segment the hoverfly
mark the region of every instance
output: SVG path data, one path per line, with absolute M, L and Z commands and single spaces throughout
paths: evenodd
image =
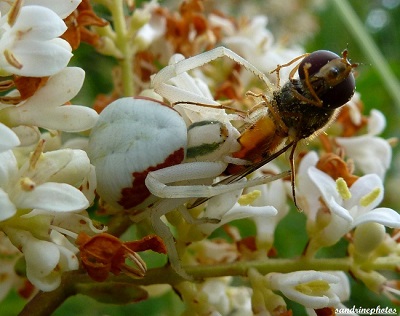
M 323 131 L 334 120 L 336 111 L 350 100 L 355 91 L 355 81 L 353 70 L 358 64 L 348 62 L 348 51 L 344 50 L 341 57 L 334 53 L 326 50 L 319 50 L 312 53 L 301 56 L 286 64 L 275 68 L 279 78 L 279 70 L 303 57 L 302 61 L 291 71 L 288 81 L 281 87 L 273 91 L 272 95 L 248 93 L 250 95 L 261 98 L 263 107 L 257 106 L 256 113 L 250 113 L 257 117 L 256 121 L 246 128 L 238 139 L 242 149 L 233 153 L 233 157 L 242 159 L 251 162 L 247 165 L 241 165 L 229 164 L 225 172 L 229 176 L 213 185 L 217 185 L 233 183 L 246 176 L 290 149 L 289 159 L 291 171 L 291 179 L 292 193 L 295 205 L 299 209 L 296 198 L 295 185 L 295 172 L 294 153 L 299 142 Z M 195 207 L 208 200 L 205 198 L 196 200 L 190 207 Z M 246 60 L 245 67 L 253 71 Z M 293 78 L 297 70 L 298 78 Z

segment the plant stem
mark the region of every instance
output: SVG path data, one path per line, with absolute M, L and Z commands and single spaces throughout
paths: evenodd
M 124 58 L 119 60 L 120 65 L 122 74 L 122 87 L 124 96 L 134 96 L 134 84 L 132 68 L 133 67 L 132 62 L 134 52 L 133 52 L 128 36 L 129 36 L 126 22 L 123 8 L 124 8 L 123 0 L 116 0 L 111 2 L 111 6 L 109 8 L 113 18 L 114 24 L 114 29 L 117 36 L 116 41 L 116 45 L 121 52 Z
M 184 267 L 185 271 L 196 280 L 200 280 L 211 277 L 234 276 L 247 276 L 249 268 L 254 268 L 264 275 L 271 272 L 276 272 L 285 273 L 304 270 L 309 270 L 326 271 L 330 270 L 341 271 L 351 271 L 353 262 L 349 256 L 344 258 L 334 258 L 308 259 L 304 258 L 286 259 L 269 259 L 257 261 L 238 262 L 214 265 L 210 265 L 188 266 Z M 19 316 L 43 316 L 48 315 L 55 310 L 70 296 L 75 295 L 78 287 L 75 285 L 86 283 L 95 283 L 87 274 L 80 271 L 72 271 L 64 273 L 61 285 L 55 290 L 51 292 L 39 292 L 24 308 Z M 140 286 L 142 285 L 165 284 L 175 285 L 185 280 L 169 266 L 149 270 L 144 278 L 140 279 L 134 279 L 126 275 L 110 276 L 106 282 L 110 282 L 110 286 L 116 282 L 128 283 Z M 399 264 L 398 260 L 384 260 L 388 258 L 383 258 L 380 260 L 376 260 L 365 267 L 368 271 L 375 270 L 396 270 Z
M 49 292 L 45 292 L 41 291 L 37 294 L 25 305 L 23 309 L 19 314 L 19 316 L 41 316 L 50 315 L 61 306 L 66 299 L 71 296 L 75 295 L 74 286 L 75 282 L 80 278 L 71 278 L 66 274 L 62 279 L 62 281 L 59 287 L 53 291 Z M 78 273 L 75 270 L 74 273 Z
M 332 0 L 333 5 L 338 12 L 344 24 L 347 25 L 348 30 L 352 33 L 354 38 L 358 43 L 358 44 L 363 50 L 369 60 L 378 73 L 386 88 L 395 102 L 396 106 L 400 109 L 400 85 L 398 80 L 393 73 L 386 60 L 368 32 L 365 29 L 363 24 L 347 0 Z

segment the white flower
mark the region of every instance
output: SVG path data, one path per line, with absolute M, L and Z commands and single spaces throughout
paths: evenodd
M 377 110 L 372 110 L 368 122 L 368 131 L 365 135 L 349 137 L 336 137 L 335 140 L 338 144 L 344 148 L 346 155 L 354 160 L 356 166 L 364 173 L 374 173 L 383 179 L 388 168 L 389 168 L 392 157 L 392 149 L 389 143 L 385 139 L 375 136 L 380 134 L 384 129 L 386 125 L 386 120 L 383 114 Z
M 335 276 L 339 278 L 339 281 L 336 283 L 331 283 L 330 285 L 330 289 L 337 295 L 340 300 L 341 301 L 334 306 L 336 309 L 345 308 L 347 307 L 341 303 L 344 302 L 350 299 L 350 296 L 351 292 L 349 279 L 345 273 L 341 271 L 329 271 L 328 273 Z M 317 316 L 314 309 L 310 308 L 306 308 L 307 314 L 310 316 Z M 345 314 L 348 315 L 357 315 L 355 314 Z
M 232 278 L 228 277 L 224 278 L 212 279 L 206 281 L 201 287 L 201 292 L 208 296 L 208 303 L 222 315 L 252 315 L 251 306 L 251 289 L 243 286 L 239 287 L 235 287 L 230 285 Z
M 79 91 L 83 83 L 84 77 L 84 72 L 81 68 L 75 67 L 69 67 L 50 77 L 44 86 L 37 90 L 34 95 L 15 106 L 7 104 L 0 104 L 0 110 L 1 120 L 11 127 L 23 125 L 28 126 L 35 126 L 48 129 L 60 130 L 70 132 L 84 131 L 93 127 L 97 120 L 98 116 L 97 112 L 90 108 L 79 105 L 63 105 L 73 98 Z
M 328 272 L 309 271 L 298 271 L 284 274 L 282 273 L 270 273 L 265 276 L 270 288 L 281 292 L 288 298 L 305 306 L 310 308 L 317 309 L 325 307 L 335 306 L 340 303 L 340 298 L 332 286 L 338 284 L 341 280 L 338 276 Z
M 255 224 L 257 228 L 257 240 L 258 246 L 268 249 L 272 246 L 273 242 L 275 229 L 281 219 L 285 217 L 289 211 L 288 201 L 285 188 L 285 184 L 282 178 L 263 185 L 256 186 L 246 190 L 259 190 L 260 196 L 250 205 L 261 207 L 267 205 L 271 205 L 278 211 L 276 216 L 264 217 L 266 216 L 258 216 L 253 218 Z M 253 178 L 263 175 L 263 172 L 269 172 L 277 175 L 280 171 L 277 167 L 270 163 L 268 165 L 261 168 L 256 172 L 254 173 Z
M 302 188 L 302 199 L 306 200 L 307 210 L 314 210 L 314 213 L 310 213 L 308 219 L 315 222 L 316 212 L 321 207 L 319 200 L 321 197 L 324 203 L 331 213 L 331 217 L 328 224 L 317 233 L 311 240 L 309 245 L 310 249 L 331 245 L 335 243 L 350 230 L 361 224 L 369 222 L 375 222 L 393 228 L 400 228 L 400 215 L 395 211 L 389 208 L 382 207 L 376 208 L 382 200 L 384 188 L 381 179 L 375 174 L 369 174 L 361 177 L 348 188 L 344 180 L 340 178 L 336 181 L 325 173 L 313 166 L 317 163 L 318 158 L 315 152 L 311 152 L 304 157 L 300 166 L 300 172 L 298 173 L 299 187 Z M 304 162 L 308 169 L 301 166 Z
M 0 41 L 0 67 L 2 71 L 11 74 L 15 74 L 23 76 L 38 77 L 53 75 L 66 67 L 72 55 L 70 45 L 64 40 L 58 37 L 66 31 L 67 27 L 60 17 L 53 11 L 45 7 L 35 5 L 18 7 L 19 12 L 16 17 L 7 15 L 2 17 L 0 21 L 1 36 Z
M 74 150 L 64 150 L 59 152 L 46 153 L 41 156 L 32 169 L 32 161 L 27 161 L 19 170 L 16 158 L 11 150 L 0 153 L 0 205 L 1 203 L 0 221 L 6 220 L 15 215 L 18 209 L 40 209 L 49 211 L 62 212 L 80 211 L 88 207 L 89 203 L 85 196 L 76 188 L 68 184 L 63 183 L 47 182 L 52 176 L 56 177 L 57 173 L 70 164 L 74 157 Z M 85 174 L 81 174 L 82 179 L 89 171 L 88 169 Z
M 27 6 L 34 5 L 45 7 L 55 12 L 61 19 L 65 18 L 73 12 L 81 2 L 81 0 L 60 0 L 56 1 L 52 0 L 23 0 L 23 6 Z M 0 13 L 1 12 L 3 16 L 8 12 L 11 6 L 8 2 L 2 1 L 0 8 Z
M 208 223 L 196 225 L 196 229 L 200 231 L 207 236 L 211 234 L 216 229 L 224 225 L 225 224 L 235 220 L 247 218 L 262 219 L 268 220 L 271 216 L 275 216 L 278 212 L 274 206 L 266 205 L 255 206 L 251 205 L 242 205 L 237 202 L 241 194 L 242 190 L 239 191 L 234 191 L 216 196 L 212 198 L 207 202 L 207 206 L 205 211 L 203 217 L 220 219 L 219 223 Z
M 26 262 L 26 268 L 27 278 L 37 287 L 43 291 L 51 291 L 57 288 L 61 282 L 61 275 L 64 271 L 75 270 L 79 268 L 79 262 L 77 257 L 78 249 L 68 241 L 66 237 L 56 231 L 52 230 L 49 235 L 49 240 L 42 240 L 35 237 L 32 233 L 28 231 L 9 227 L 5 227 L 4 230 L 14 244 L 24 253 Z
M 253 315 L 251 308 L 251 295 L 252 291 L 250 288 L 243 286 L 232 286 L 232 277 L 222 277 L 207 280 L 201 284 L 195 285 L 187 282 L 183 282 L 178 285 L 177 289 L 187 304 L 185 315 L 211 315 L 215 316 L 224 315 L 233 315 L 242 316 Z
M 63 149 L 42 154 L 40 143 L 38 147 L 32 154 L 31 158 L 19 168 L 15 157 L 11 150 L 0 153 L 0 229 L 4 231 L 15 246 L 24 253 L 27 266 L 27 277 L 35 286 L 44 291 L 54 290 L 60 284 L 62 271 L 77 269 L 79 265 L 76 255 L 78 249 L 69 242 L 65 235 L 73 238 L 77 238 L 77 232 L 84 231 L 90 233 L 103 231 L 95 227 L 84 210 L 89 206 L 89 201 L 77 187 L 90 187 L 93 192 L 95 188 L 91 178 L 94 171 L 85 152 L 81 150 Z M 95 193 L 88 194 L 92 200 Z
M 75 10 L 82 1 L 83 0 L 63 0 L 59 1 L 49 0 L 24 0 L 24 6 L 33 5 L 39 5 L 50 9 L 53 11 L 62 19 L 66 18 L 69 15 Z

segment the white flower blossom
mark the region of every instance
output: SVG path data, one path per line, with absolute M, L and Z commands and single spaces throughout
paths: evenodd
M 92 128 L 96 122 L 98 117 L 97 112 L 90 108 L 79 105 L 63 105 L 73 98 L 79 91 L 82 86 L 84 78 L 84 72 L 81 68 L 75 67 L 69 67 L 50 77 L 44 86 L 37 90 L 34 95 L 16 105 L 4 104 L 0 104 L 0 120 L 10 127 L 27 126 L 31 126 L 70 132 L 77 132 L 86 130 Z
M 270 273 L 265 276 L 269 286 L 273 290 L 281 291 L 286 297 L 307 307 L 315 309 L 326 307 L 335 306 L 340 303 L 340 297 L 333 287 L 335 285 L 339 283 L 341 279 L 338 276 L 328 272 L 312 271 L 298 271 L 284 274 L 282 273 Z
M 18 7 L 18 15 L 15 17 L 11 17 L 7 14 L 1 18 L 0 23 L 1 36 L 0 41 L 0 69 L 4 72 L 23 76 L 38 77 L 53 75 L 66 67 L 72 55 L 70 46 L 67 41 L 59 38 L 67 29 L 66 25 L 56 13 L 48 8 L 36 5 Z
M 235 287 L 230 285 L 232 278 L 228 277 L 222 278 L 208 280 L 201 286 L 201 290 L 208 298 L 208 303 L 221 315 L 252 315 L 251 304 L 251 289 L 243 286 L 239 286 Z
M 76 159 L 80 159 L 81 155 L 75 155 L 74 151 L 70 149 L 67 149 L 54 152 L 46 153 L 39 157 L 34 166 L 32 166 L 32 161 L 27 161 L 19 168 L 15 157 L 11 150 L 0 153 L 0 195 L 3 197 L 0 199 L 2 206 L 0 216 L 0 220 L 5 220 L 15 215 L 18 209 L 32 209 L 36 208 L 49 211 L 62 212 L 80 211 L 88 207 L 89 203 L 85 196 L 76 188 L 71 185 L 64 183 L 48 182 L 53 177 L 57 182 L 57 174 L 60 172 L 65 172 L 64 182 L 69 181 L 76 185 L 78 183 L 76 178 L 80 176 L 81 185 L 85 178 L 90 172 L 90 167 L 89 160 L 84 164 L 82 159 L 79 167 L 74 164 Z M 65 175 L 77 167 L 75 175 Z
M 3 229 L 12 241 L 24 254 L 26 262 L 26 269 L 27 277 L 35 286 L 44 291 L 51 291 L 58 287 L 61 282 L 61 275 L 64 271 L 75 270 L 79 268 L 79 262 L 77 256 L 78 248 L 68 241 L 66 237 L 56 231 L 52 230 L 49 235 L 49 240 L 44 240 L 37 238 L 30 232 L 25 230 L 8 227 L 4 227 Z
M 0 220 L 5 220 L 15 215 L 18 209 L 33 209 L 37 208 L 43 210 L 64 212 L 79 211 L 88 207 L 89 203 L 85 196 L 76 188 L 66 183 L 46 182 L 53 177 L 57 177 L 57 173 L 61 171 L 69 165 L 75 157 L 73 149 L 43 154 L 36 163 L 36 167 L 32 168 L 31 162 L 27 161 L 21 168 L 18 168 L 17 160 L 11 150 L 0 153 L 0 184 L 1 206 Z M 90 169 L 85 172 L 80 174 L 82 181 L 86 174 L 88 174 Z
M 44 291 L 54 290 L 60 284 L 62 272 L 75 269 L 79 266 L 76 254 L 79 250 L 63 235 L 65 234 L 75 239 L 78 231 L 97 232 L 103 231 L 94 227 L 84 210 L 89 206 L 89 201 L 77 187 L 90 187 L 93 192 L 95 188 L 91 178 L 94 171 L 85 152 L 80 150 L 63 149 L 51 152 L 43 153 L 39 150 L 35 151 L 28 160 L 19 168 L 15 157 L 11 150 L 0 153 L 0 190 L 1 200 L 0 227 L 7 235 L 15 246 L 23 252 L 27 266 L 27 277 L 35 286 Z M 86 195 L 94 199 L 94 192 Z
M 383 199 L 383 184 L 381 179 L 375 174 L 369 174 L 361 177 L 348 188 L 344 181 L 339 179 L 336 181 L 328 175 L 315 167 L 313 166 L 317 163 L 318 158 L 315 152 L 310 152 L 303 159 L 300 165 L 298 176 L 298 184 L 302 192 L 298 192 L 307 211 L 311 211 L 308 215 L 308 220 L 312 222 L 316 222 L 316 213 L 320 207 L 319 198 L 323 200 L 326 206 L 331 211 L 331 217 L 328 224 L 318 232 L 316 236 L 312 236 L 309 247 L 329 246 L 335 243 L 350 230 L 363 223 L 374 222 L 393 228 L 400 228 L 400 215 L 392 209 L 383 207 L 376 208 Z
M 45 7 L 53 11 L 62 19 L 66 18 L 69 15 L 76 9 L 81 2 L 81 0 L 60 0 L 56 1 L 52 0 L 24 0 L 22 6 L 28 6 L 33 5 Z M 10 3 L 6 1 L 2 1 L 0 8 L 0 12 L 1 12 L 3 16 L 7 13 L 11 7 Z
M 382 179 L 384 179 L 385 174 L 389 167 L 392 157 L 392 149 L 388 141 L 380 137 L 377 137 L 384 129 L 386 125 L 386 120 L 383 114 L 377 110 L 371 110 L 370 117 L 368 120 L 367 133 L 363 135 L 350 137 L 336 137 L 335 139 L 337 143 L 345 149 L 346 155 L 354 160 L 356 166 L 364 173 L 375 173 Z
M 78 6 L 82 1 L 83 0 L 63 0 L 59 1 L 49 0 L 24 0 L 24 6 L 33 5 L 39 5 L 50 9 L 56 13 L 61 19 L 64 19 L 72 13 Z
M 260 247 L 264 247 L 268 249 L 272 246 L 274 239 L 274 235 L 276 227 L 281 219 L 285 217 L 289 211 L 288 201 L 285 188 L 285 184 L 282 178 L 263 185 L 252 187 L 251 190 L 259 190 L 260 196 L 250 205 L 261 207 L 267 205 L 273 206 L 277 211 L 277 215 L 268 217 L 262 216 L 252 218 L 257 228 L 257 242 Z M 277 174 L 281 171 L 276 166 L 271 163 L 263 167 L 254 173 L 253 177 L 262 176 L 264 171 Z M 250 189 L 246 189 L 247 192 Z
M 220 219 L 219 223 L 208 223 L 196 225 L 196 229 L 197 229 L 207 236 L 211 234 L 215 230 L 225 224 L 235 220 L 247 218 L 254 218 L 255 221 L 261 218 L 267 220 L 272 216 L 277 215 L 277 210 L 274 206 L 268 205 L 255 206 L 251 205 L 242 205 L 237 202 L 241 194 L 241 191 L 234 191 L 228 193 L 219 195 L 209 200 L 203 216 L 209 218 L 215 218 Z
M 199 315 L 209 315 L 218 316 L 227 315 L 248 316 L 253 315 L 251 307 L 251 296 L 252 290 L 245 286 L 232 286 L 232 277 L 221 277 L 207 280 L 200 284 L 195 285 L 183 282 L 176 287 L 186 302 L 188 303 L 184 314 L 190 315 L 194 314 Z
M 329 271 L 328 273 L 335 276 L 339 278 L 339 281 L 336 283 L 332 283 L 330 284 L 330 288 L 338 297 L 340 301 L 339 303 L 338 303 L 334 306 L 336 309 L 345 308 L 347 307 L 342 303 L 350 299 L 350 296 L 351 292 L 349 279 L 345 273 L 341 271 Z M 309 316 L 317 316 L 314 309 L 310 308 L 306 308 L 306 311 Z M 349 314 L 349 316 L 353 316 L 358 314 Z

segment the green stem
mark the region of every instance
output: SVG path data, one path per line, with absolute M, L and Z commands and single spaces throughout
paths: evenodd
M 343 22 L 347 26 L 348 30 L 352 33 L 354 38 L 378 73 L 386 88 L 394 100 L 397 107 L 400 109 L 400 85 L 398 80 L 393 73 L 386 60 L 368 32 L 365 29 L 363 24 L 347 0 L 332 0 L 332 2 Z
M 134 84 L 132 68 L 133 55 L 134 53 L 130 44 L 130 40 L 128 38 L 129 35 L 124 13 L 124 0 L 115 0 L 110 2 L 112 4 L 109 8 L 113 18 L 114 24 L 114 29 L 116 33 L 116 45 L 121 52 L 124 57 L 118 61 L 120 65 L 122 74 L 122 84 L 123 92 L 124 96 L 134 96 Z
M 74 285 L 80 278 L 71 278 L 67 273 L 62 277 L 62 281 L 59 287 L 53 291 L 49 292 L 45 292 L 41 291 L 37 294 L 25 305 L 23 309 L 19 314 L 19 316 L 40 316 L 51 315 L 58 307 L 62 305 L 65 300 L 69 297 L 75 295 Z M 77 271 L 72 271 L 76 274 L 77 274 Z
M 289 259 L 269 259 L 257 261 L 239 262 L 215 265 L 210 265 L 188 266 L 184 267 L 185 271 L 196 280 L 200 280 L 211 277 L 234 276 L 247 276 L 249 268 L 254 268 L 264 275 L 271 272 L 276 272 L 285 273 L 306 270 L 329 271 L 333 270 L 338 271 L 350 271 L 353 267 L 353 263 L 351 258 L 347 257 L 346 258 L 308 259 L 303 258 Z M 28 303 L 20 314 L 20 316 L 30 315 L 31 316 L 37 316 L 48 315 L 55 310 L 70 296 L 77 294 L 78 284 L 93 283 L 87 274 L 80 271 L 70 271 L 63 275 L 62 282 L 59 288 L 52 292 L 41 292 L 37 295 Z M 114 276 L 110 276 L 106 282 L 121 282 L 139 286 L 143 285 L 162 284 L 176 285 L 184 280 L 169 266 L 149 270 L 144 278 L 140 279 L 134 279 L 126 275 Z M 376 260 L 367 266 L 368 271 L 381 270 L 395 271 L 399 264 L 398 260 L 385 260 L 388 258 L 382 258 L 382 260 Z

